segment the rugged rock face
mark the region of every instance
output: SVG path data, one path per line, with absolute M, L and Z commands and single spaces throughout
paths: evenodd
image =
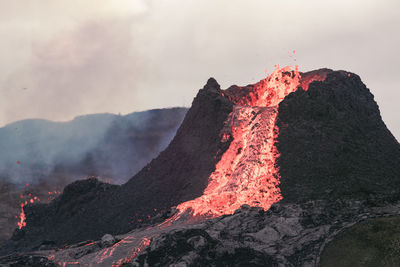
M 320 256 L 327 243 L 343 229 L 350 227 L 359 222 L 366 221 L 371 218 L 391 216 L 400 214 L 400 202 L 372 207 L 365 201 L 336 200 L 335 202 L 322 200 L 305 202 L 301 204 L 274 204 L 267 212 L 260 208 L 244 205 L 232 215 L 227 215 L 212 219 L 199 224 L 189 225 L 176 225 L 169 229 L 143 228 L 124 235 L 108 238 L 114 240 L 114 244 L 106 243 L 102 240 L 93 242 L 88 241 L 60 250 L 50 250 L 36 251 L 33 255 L 38 258 L 46 257 L 54 263 L 78 266 L 86 266 L 90 264 L 97 266 L 250 266 L 318 266 L 320 262 Z M 12 260 L 24 260 L 27 256 L 0 258 L 0 262 L 6 263 Z
M 186 229 L 174 230 L 153 239 L 149 247 L 145 250 L 131 262 L 131 266 L 179 266 L 317 266 L 320 261 L 319 255 L 327 241 L 340 230 L 361 221 L 378 216 L 388 216 L 400 213 L 399 204 L 382 207 L 370 207 L 359 201 L 338 201 L 334 202 L 318 201 L 309 201 L 300 205 L 296 204 L 275 204 L 266 212 L 260 208 L 244 206 L 232 215 L 220 217 Z
M 279 130 L 277 147 L 280 154 L 278 161 L 281 177 L 281 190 L 284 202 L 298 203 L 302 201 L 317 199 L 327 199 L 334 200 L 338 198 L 364 199 L 389 198 L 394 200 L 399 198 L 400 180 L 400 145 L 387 128 L 381 118 L 378 107 L 372 95 L 357 75 L 342 71 L 329 72 L 325 80 L 311 83 L 307 91 L 299 90 L 286 97 L 279 106 L 279 113 L 277 123 Z
M 221 90 L 215 80 L 211 78 L 204 88 L 200 90 L 176 135 L 167 148 L 129 181 L 121 186 L 111 186 L 95 180 L 79 181 L 67 187 L 62 195 L 50 204 L 39 204 L 26 207 L 27 225 L 21 231 L 17 230 L 12 239 L 5 246 L 3 253 L 19 250 L 31 249 L 40 246 L 40 243 L 49 240 L 60 246 L 89 239 L 99 239 L 105 233 L 118 234 L 126 232 L 149 221 L 149 218 L 172 207 L 201 195 L 207 184 L 207 178 L 214 169 L 224 151 L 228 148 L 230 141 L 221 142 L 220 131 L 224 126 L 224 122 L 232 110 L 234 104 L 221 94 Z
M 37 245 L 34 240 L 51 240 L 56 246 L 89 239 L 98 240 L 105 234 L 120 234 L 136 228 L 135 231 L 116 237 L 117 243 L 106 249 L 94 243 L 87 254 L 83 248 L 50 252 L 45 255 L 57 262 L 99 263 L 108 266 L 112 264 L 161 265 L 175 264 L 185 266 L 242 264 L 249 261 L 256 266 L 308 266 L 318 263 L 320 251 L 329 238 L 343 228 L 369 217 L 398 213 L 399 207 L 395 202 L 398 198 L 400 187 L 396 187 L 400 180 L 400 146 L 384 125 L 373 97 L 357 75 L 347 72 L 324 69 L 302 74 L 302 80 L 297 72 L 284 69 L 257 84 L 244 87 L 235 86 L 222 91 L 214 79 L 210 79 L 205 87 L 199 92 L 172 142 L 162 153 L 127 183 L 121 186 L 104 185 L 95 180 L 77 183 L 50 205 L 27 207 L 27 226 L 17 233 L 4 249 L 29 249 Z M 177 204 L 178 212 L 165 223 L 138 229 L 155 219 L 147 219 Z M 181 216 L 190 214 L 212 219 L 194 225 Z M 264 208 L 252 208 L 246 205 L 232 215 L 237 206 L 246 203 Z M 65 197 L 69 192 L 75 192 L 73 197 Z M 71 233 L 67 237 L 59 232 Z

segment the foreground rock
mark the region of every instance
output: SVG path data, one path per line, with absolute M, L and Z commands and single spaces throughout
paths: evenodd
M 333 203 L 325 201 L 311 201 L 301 204 L 274 204 L 269 211 L 264 211 L 258 208 L 244 206 L 232 215 L 219 217 L 199 224 L 190 225 L 177 223 L 164 228 L 155 227 L 138 230 L 128 234 L 116 237 L 116 243 L 110 247 L 102 241 L 81 243 L 62 250 L 37 251 L 35 257 L 46 257 L 59 264 L 75 264 L 72 266 L 84 266 L 91 264 L 98 266 L 208 266 L 285 266 L 318 266 L 320 262 L 320 255 L 326 244 L 344 229 L 370 218 L 390 216 L 400 214 L 400 203 L 372 207 L 367 202 L 339 200 Z M 7 262 L 7 258 L 1 258 L 0 262 Z
M 257 208 L 243 208 L 231 216 L 226 216 L 212 220 L 189 229 L 177 230 L 164 234 L 152 240 L 150 246 L 132 262 L 133 266 L 144 266 L 148 265 L 153 266 L 187 266 L 228 266 L 237 265 L 242 266 L 246 265 L 257 266 L 317 266 L 320 261 L 320 253 L 328 241 L 343 229 L 368 218 L 400 214 L 400 204 L 383 207 L 368 207 L 360 202 L 339 202 L 330 204 L 322 201 L 313 201 L 298 205 L 285 204 L 272 206 L 269 211 L 265 212 Z
M 340 233 L 330 242 L 325 247 L 321 256 L 321 265 L 325 267 L 348 266 L 356 267 L 375 266 L 387 267 L 400 266 L 400 216 L 395 216 L 376 218 L 364 221 L 346 229 Z
M 49 260 L 45 257 L 37 255 L 26 255 L 16 254 L 18 255 L 7 256 L 9 257 L 0 258 L 0 265 L 6 267 L 28 267 L 32 266 L 39 267 L 58 267 L 59 265 Z

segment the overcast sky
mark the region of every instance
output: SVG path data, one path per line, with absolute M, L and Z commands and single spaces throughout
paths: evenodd
M 224 89 L 233 84 L 244 85 L 256 82 L 264 77 L 266 68 L 272 71 L 274 64 L 292 64 L 291 51 L 296 50 L 296 57 L 300 70 L 305 71 L 323 67 L 348 70 L 357 73 L 374 95 L 380 107 L 384 121 L 399 141 L 400 133 L 399 101 L 400 97 L 399 66 L 400 58 L 400 0 L 337 0 L 333 1 L 309 0 L 84 0 L 0 0 L 0 125 L 27 118 L 42 118 L 54 120 L 69 120 L 78 115 L 92 113 L 107 112 L 123 114 L 145 109 L 176 106 L 190 106 L 193 98 L 209 77 L 214 76 Z

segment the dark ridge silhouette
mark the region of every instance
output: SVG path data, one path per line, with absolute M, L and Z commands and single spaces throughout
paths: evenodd
M 186 108 L 172 108 L 168 109 L 157 109 L 133 113 L 122 116 L 111 114 L 99 114 L 80 116 L 69 122 L 54 122 L 43 120 L 25 120 L 10 124 L 0 129 L 0 178 L 16 184 L 23 184 L 27 183 L 38 184 L 44 181 L 50 182 L 56 180 L 54 184 L 57 185 L 57 178 L 63 177 L 69 182 L 89 176 L 96 175 L 106 178 L 116 183 L 121 183 L 126 181 L 166 147 L 175 134 L 187 110 Z

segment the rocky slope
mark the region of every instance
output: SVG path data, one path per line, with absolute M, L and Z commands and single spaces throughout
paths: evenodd
M 128 266 L 271 266 L 318 266 L 321 262 L 321 254 L 327 243 L 343 230 L 361 222 L 367 221 L 372 218 L 387 217 L 400 214 L 400 202 L 378 206 L 370 206 L 367 202 L 346 200 L 337 200 L 333 202 L 322 200 L 318 201 L 308 201 L 301 204 L 274 204 L 267 212 L 260 208 L 244 205 L 232 215 L 226 215 L 196 224 L 175 224 L 165 228 L 157 226 L 138 229 L 127 234 L 118 236 L 105 235 L 101 240 L 82 242 L 60 250 L 46 250 L 52 246 L 42 245 L 41 250 L 20 256 L 16 255 L 0 258 L 0 263 L 7 263 L 18 262 L 27 263 L 41 260 L 43 264 L 37 266 L 51 266 L 55 264 L 70 266 Z
M 54 122 L 39 120 L 29 120 L 17 122 L 0 128 L 0 244 L 10 238 L 20 218 L 20 204 L 34 196 L 40 199 L 41 203 L 46 203 L 55 198 L 64 187 L 75 180 L 98 174 L 101 180 L 116 183 L 120 183 L 128 179 L 159 154 L 168 144 L 175 134 L 187 110 L 186 108 L 171 108 L 137 112 L 122 116 L 107 114 L 98 114 L 79 117 L 69 122 Z
M 347 72 L 324 69 L 303 74 L 283 68 L 258 84 L 241 87 L 235 86 L 222 91 L 214 79 L 210 79 L 205 87 L 200 90 L 175 137 L 166 149 L 127 183 L 121 186 L 113 186 L 90 180 L 69 185 L 60 197 L 48 205 L 27 206 L 27 226 L 17 233 L 3 249 L 3 253 L 18 250 L 48 248 L 48 241 L 55 246 L 92 239 L 100 239 L 104 233 L 121 234 L 136 228 L 133 232 L 118 237 L 109 248 L 98 242 L 88 245 L 75 245 L 72 250 L 48 251 L 42 253 L 56 262 L 67 262 L 107 264 L 165 265 L 174 264 L 198 266 L 212 264 L 219 265 L 251 263 L 260 266 L 311 266 L 318 263 L 320 251 L 329 238 L 345 227 L 369 217 L 396 214 L 399 210 L 397 203 L 400 187 L 396 187 L 400 180 L 400 146 L 381 120 L 378 107 L 369 91 L 357 75 Z M 162 213 L 173 206 L 178 206 L 175 214 Z M 243 206 L 239 212 L 234 210 L 247 203 L 264 209 Z M 155 224 L 162 221 L 173 214 L 165 223 Z
M 320 254 L 328 240 L 336 235 L 338 231 L 351 226 L 356 223 L 375 217 L 396 215 L 400 214 L 400 204 L 377 207 L 369 207 L 358 201 L 337 201 L 333 203 L 322 201 L 309 201 L 302 204 L 275 204 L 266 212 L 260 208 L 244 206 L 232 215 L 224 216 L 210 220 L 205 223 L 181 229 L 173 230 L 152 239 L 150 246 L 134 259 L 130 261 L 128 266 L 187 266 L 317 266 L 320 262 Z
M 378 106 L 369 90 L 362 82 L 359 76 L 343 71 L 338 71 L 327 75 L 324 81 L 311 83 L 307 91 L 299 90 L 285 98 L 279 106 L 278 122 L 279 132 L 277 147 L 280 153 L 278 164 L 280 168 L 281 180 L 280 188 L 285 202 L 297 202 L 318 199 L 332 199 L 342 198 L 363 199 L 390 198 L 394 200 L 399 198 L 400 174 L 400 145 L 387 128 L 381 118 Z
M 63 194 L 50 204 L 42 204 L 32 205 L 25 208 L 27 227 L 17 232 L 5 247 L 7 251 L 32 249 L 39 246 L 45 240 L 50 240 L 59 246 L 89 239 L 98 239 L 105 233 L 117 234 L 126 232 L 147 222 L 154 215 L 167 210 L 173 206 L 201 195 L 207 183 L 207 178 L 214 169 L 221 155 L 229 147 L 229 142 L 220 142 L 219 132 L 224 126 L 224 122 L 234 106 L 227 98 L 220 95 L 215 80 L 210 79 L 204 89 L 200 90 L 176 135 L 167 148 L 129 181 L 121 186 L 109 186 L 93 179 L 74 183 L 66 187 Z

